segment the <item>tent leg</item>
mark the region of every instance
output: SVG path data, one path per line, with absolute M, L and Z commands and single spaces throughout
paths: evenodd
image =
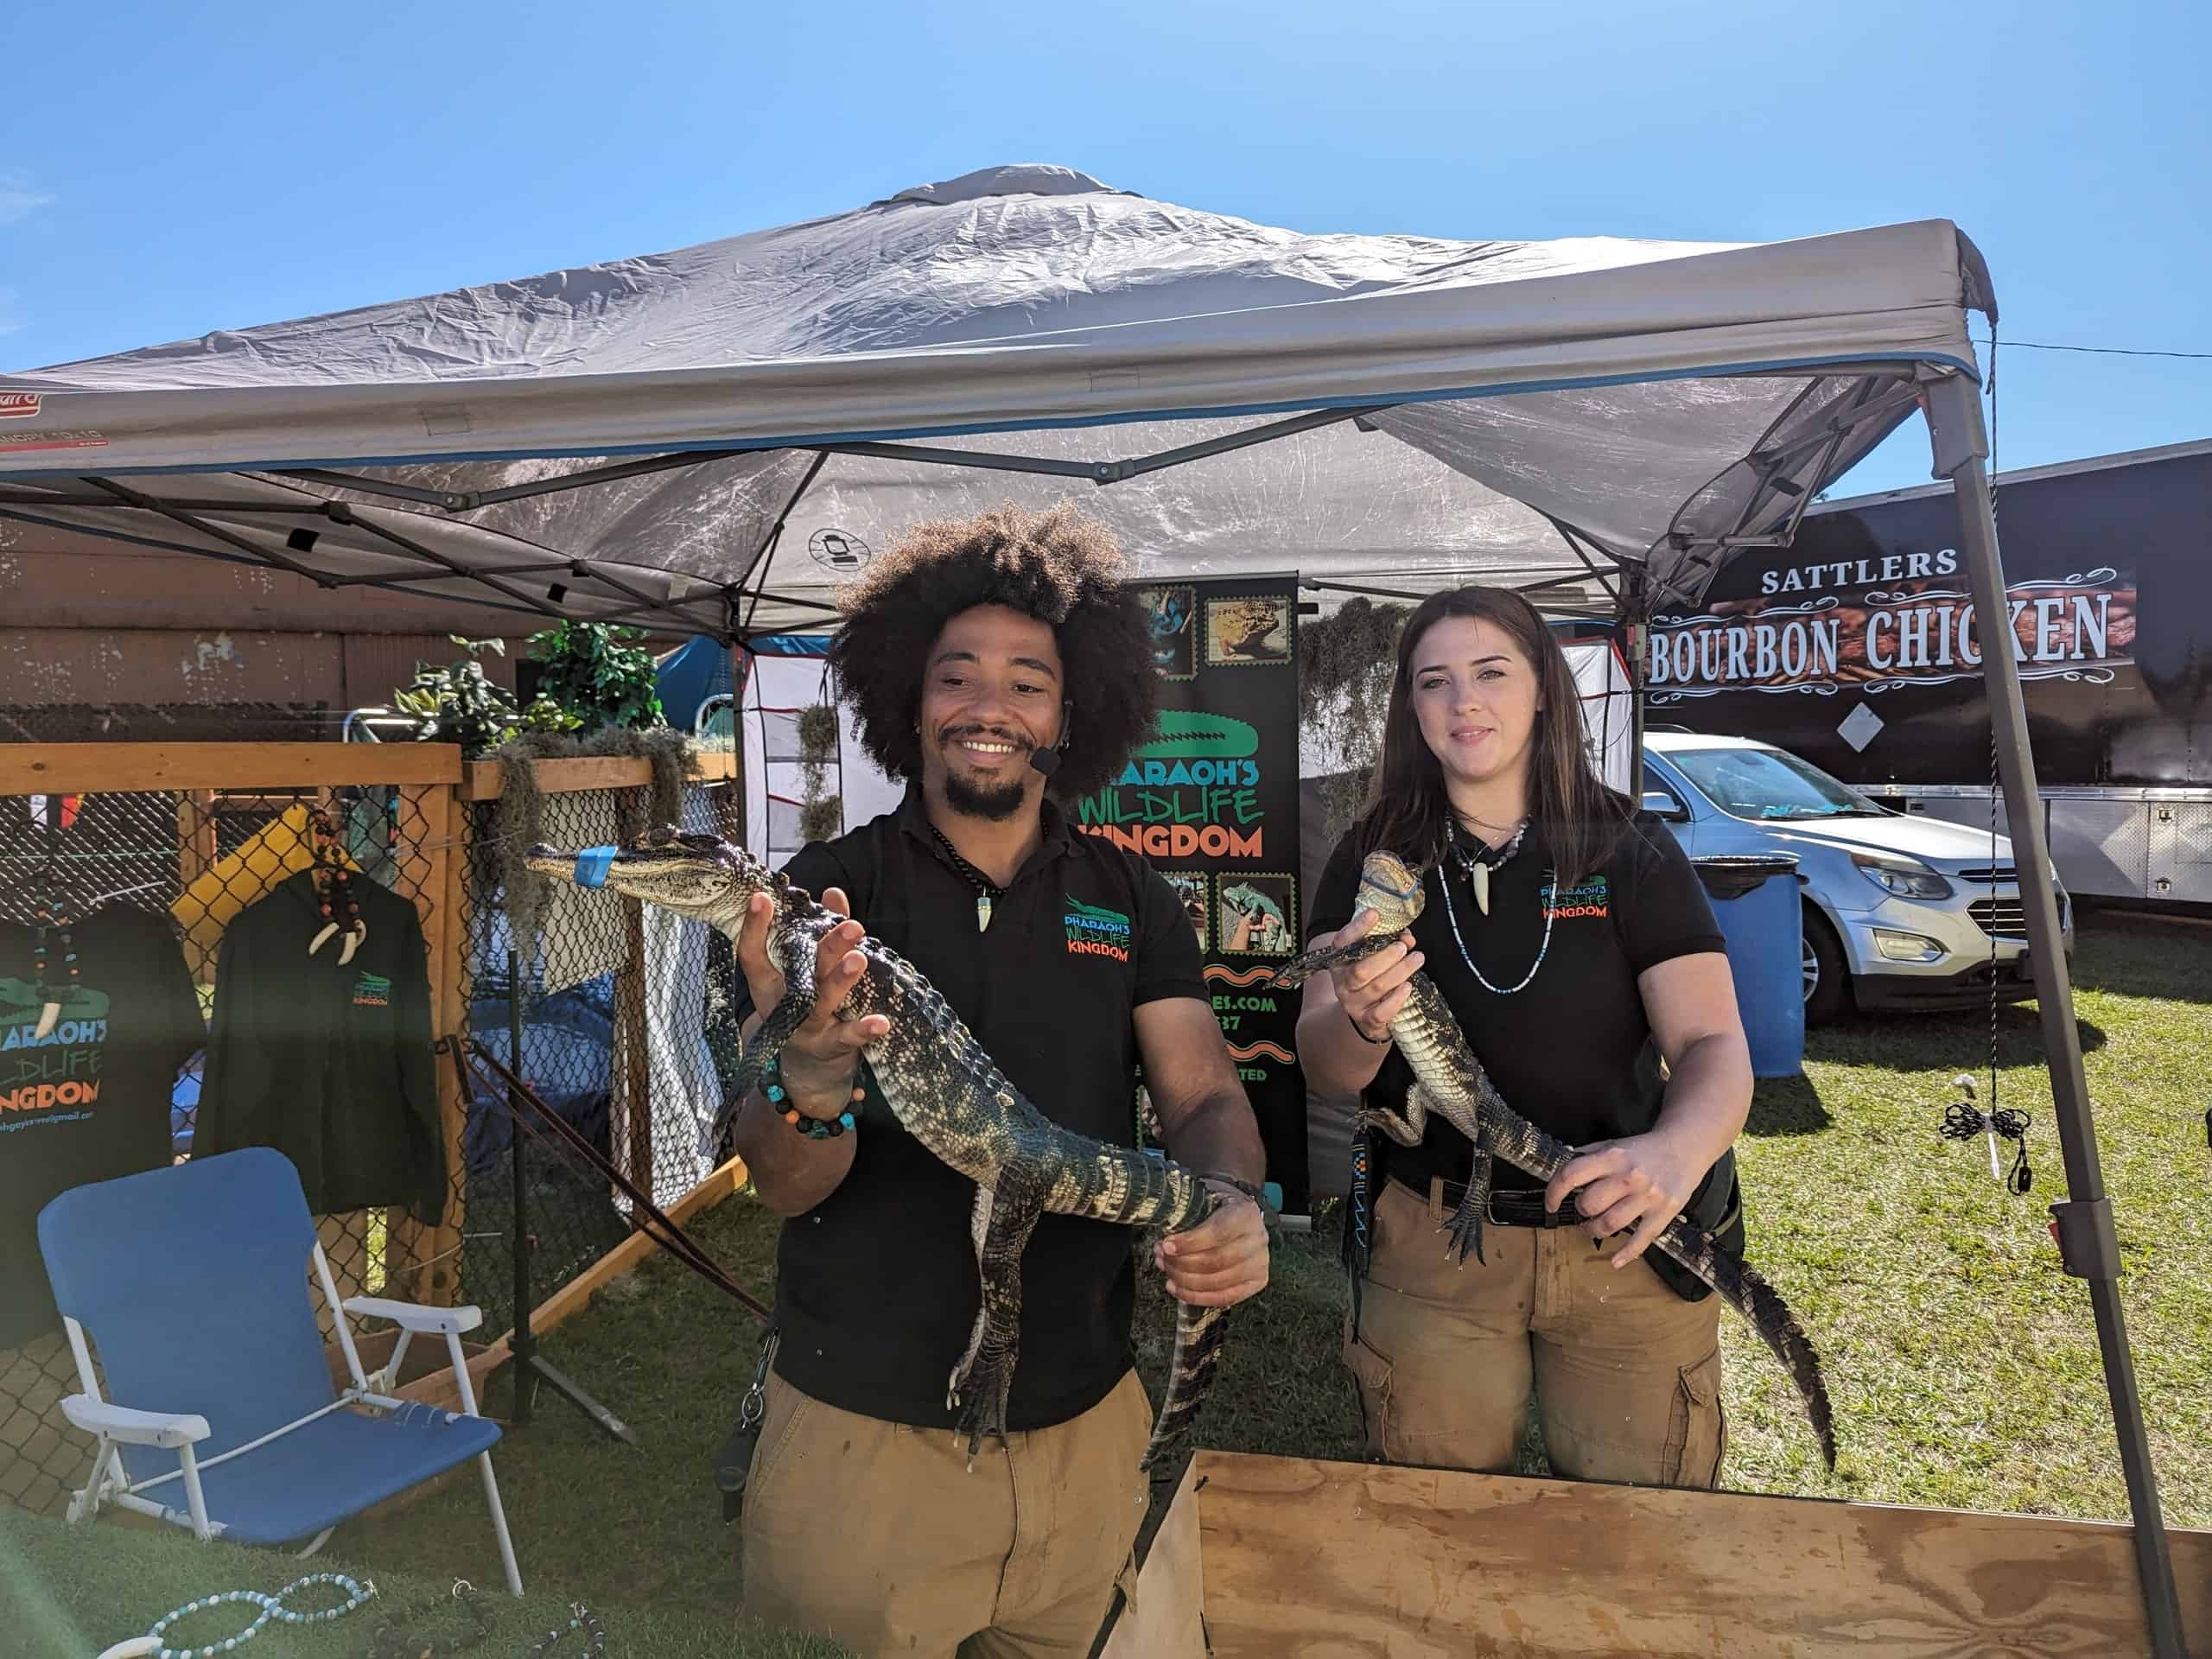
M 1643 772 L 1646 726 L 1645 702 L 1649 609 L 1644 567 L 1639 563 L 1629 570 L 1624 600 L 1624 634 L 1627 647 L 1627 665 L 1630 690 L 1631 741 L 1626 793 L 1630 803 L 1641 803 L 1644 793 Z
M 2176 1583 L 2118 1288 L 2119 1252 L 2109 1201 L 2104 1188 L 2048 855 L 2046 838 L 2010 627 L 1991 627 L 1988 618 L 2008 618 L 1990 484 L 1982 468 L 1988 449 L 1974 385 L 1955 373 L 1928 388 L 1927 406 L 1937 476 L 1950 476 L 1982 647 L 1982 666 L 2029 943 L 2046 1059 L 2069 1189 L 2069 1201 L 2052 1205 L 2065 1271 L 2088 1281 L 2133 1522 L 2133 1543 L 2152 1653 L 2159 1659 L 2183 1659 Z

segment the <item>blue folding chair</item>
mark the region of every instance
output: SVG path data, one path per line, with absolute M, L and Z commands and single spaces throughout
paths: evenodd
M 92 1476 L 68 1506 L 73 1523 L 109 1503 L 192 1529 L 196 1536 L 280 1546 L 313 1537 L 301 1554 L 317 1550 L 337 1523 L 474 1457 L 478 1459 L 508 1588 L 518 1597 L 523 1588 L 488 1451 L 501 1432 L 478 1412 L 459 1337 L 481 1322 L 477 1307 L 435 1308 L 363 1296 L 340 1302 L 294 1165 L 274 1149 L 251 1147 L 65 1192 L 40 1211 L 38 1236 L 84 1390 L 61 1402 L 68 1421 L 97 1439 Z M 397 1324 L 403 1334 L 372 1389 L 342 1314 L 335 1324 L 353 1385 L 335 1389 L 305 1281 L 310 1263 L 328 1306 Z M 444 1337 L 464 1408 L 457 1413 L 390 1397 L 388 1389 L 415 1334 Z

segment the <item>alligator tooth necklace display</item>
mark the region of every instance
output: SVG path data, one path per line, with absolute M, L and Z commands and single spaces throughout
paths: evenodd
M 1537 956 L 1521 981 L 1508 988 L 1492 985 L 1473 963 L 1462 936 L 1452 898 L 1447 872 L 1439 854 L 1438 886 L 1443 893 L 1452 935 L 1464 964 L 1484 989 L 1500 995 L 1517 995 L 1531 982 L 1547 957 L 1558 909 L 1555 868 L 1548 868 L 1544 884 L 1539 890 L 1539 901 L 1544 907 L 1544 932 Z M 1478 902 L 1487 915 L 1489 865 L 1471 861 L 1462 849 L 1459 855 L 1475 887 Z M 1526 828 L 1525 823 L 1495 861 L 1501 865 L 1518 849 Z
M 1471 853 L 1456 835 L 1452 837 L 1454 852 L 1471 886 L 1479 912 L 1487 916 L 1490 909 L 1490 879 L 1491 871 L 1510 861 L 1520 849 L 1526 836 L 1529 820 L 1524 817 L 1506 842 L 1493 852 L 1485 846 L 1484 854 Z

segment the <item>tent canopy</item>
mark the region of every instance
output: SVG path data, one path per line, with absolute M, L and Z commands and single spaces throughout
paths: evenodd
M 915 519 L 1072 495 L 1116 531 L 1142 575 L 1297 570 L 1309 579 L 1415 593 L 1477 577 L 1571 602 L 1607 599 L 1624 569 L 1646 569 L 1656 592 L 1694 599 L 1735 538 L 1770 535 L 1912 412 L 1929 378 L 1976 371 L 1964 313 L 1994 308 L 1980 256 L 1948 221 L 1933 220 L 1764 245 L 1578 238 L 1541 243 L 1305 234 L 1147 200 L 1059 167 L 990 168 L 823 219 L 652 255 L 0 376 L 0 512 L 288 569 L 333 585 L 372 582 L 480 597 L 524 609 L 735 634 L 819 622 L 837 584 Z

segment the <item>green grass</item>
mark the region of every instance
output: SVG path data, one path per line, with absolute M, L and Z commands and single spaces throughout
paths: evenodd
M 1827 1494 L 1894 1503 L 2125 1519 L 2127 1510 L 2085 1283 L 2064 1276 L 2046 1226 L 2049 1204 L 2067 1197 L 2037 1011 L 2028 1005 L 1999 1014 L 1999 1103 L 2029 1110 L 2033 1192 L 2016 1198 L 1990 1178 L 1986 1143 L 1943 1141 L 1936 1132 L 1955 1072 L 1973 1071 L 1987 1109 L 1987 1015 L 1869 1020 L 1813 1033 L 1804 1079 L 1761 1085 L 1739 1156 L 1751 1209 L 1751 1250 L 1798 1311 L 1825 1359 L 1842 1451 L 1836 1480 L 1825 1477 L 1783 1375 L 1737 1320 L 1724 1323 L 1732 1444 L 1725 1479 L 1740 1490 Z M 2203 1079 L 2212 1075 L 2212 935 L 2201 928 L 2113 920 L 2084 929 L 2076 948 L 2076 1004 L 2101 1155 L 2123 1255 L 2122 1297 L 2168 1522 L 2203 1526 L 2212 1516 L 2212 1215 L 2207 1215 Z
M 0 1650 L 13 1659 L 86 1659 L 148 1628 L 173 1608 L 225 1590 L 276 1592 L 297 1576 L 337 1570 L 375 1581 L 377 1598 L 340 1618 L 312 1627 L 271 1624 L 238 1652 L 267 1659 L 358 1659 L 385 1618 L 439 1645 L 474 1630 L 448 1605 L 454 1574 L 416 1575 L 330 1549 L 308 1562 L 221 1543 L 202 1545 L 181 1533 L 152 1531 L 105 1519 L 97 1527 L 70 1529 L 60 1522 L 0 1509 Z M 647 1605 L 613 1592 L 619 1576 L 602 1570 L 584 1592 L 607 1633 L 610 1653 L 624 1659 L 836 1659 L 846 1650 L 827 1642 L 740 1627 L 727 1609 L 712 1618 Z M 518 1654 L 569 1618 L 569 1599 L 580 1591 L 539 1585 L 518 1605 L 503 1592 L 495 1563 L 489 1574 L 467 1574 L 476 1586 L 494 1591 L 487 1603 L 497 1621 L 478 1652 L 488 1656 Z M 171 1644 L 219 1643 L 245 1629 L 258 1609 L 230 1604 L 189 1615 L 167 1632 Z M 336 1605 L 342 1594 L 327 1585 L 302 1594 L 300 1605 L 315 1609 Z M 573 1633 L 550 1650 L 556 1656 L 581 1650 Z
M 1836 1478 L 1826 1475 L 1787 1379 L 1737 1319 L 1724 1319 L 1732 1488 L 1962 1508 L 2125 1519 L 2126 1504 L 2084 1284 L 2064 1276 L 2044 1222 L 2065 1188 L 2033 1008 L 2000 1014 L 1999 1103 L 2030 1110 L 2035 1191 L 2017 1199 L 1990 1179 L 1983 1143 L 1944 1141 L 1936 1132 L 1955 1072 L 1974 1071 L 1987 1103 L 1986 1016 L 1868 1020 L 1813 1033 L 1804 1078 L 1762 1084 L 1741 1152 L 1753 1255 L 1802 1318 L 1825 1361 L 1842 1453 Z M 734 1528 L 723 1525 L 710 1466 L 752 1369 L 759 1332 L 742 1313 L 666 1257 L 655 1257 L 546 1340 L 545 1354 L 637 1429 L 639 1446 L 615 1444 L 550 1392 L 495 1453 L 536 1614 L 579 1596 L 604 1609 L 616 1650 L 643 1656 L 828 1651 L 729 1645 L 728 1624 L 741 1601 Z M 2212 1232 L 2200 1080 L 2212 1076 L 2212 931 L 2141 923 L 2085 930 L 2076 965 L 2077 1008 L 2126 1267 L 2123 1293 L 2167 1516 L 2174 1524 L 2212 1525 Z M 1344 1297 L 1333 1228 L 1279 1237 L 1270 1290 L 1237 1315 L 1221 1382 L 1198 1427 L 1204 1445 L 1275 1454 L 1357 1458 L 1359 1414 L 1338 1361 Z M 54 1628 L 56 1617 L 137 1629 L 188 1594 L 234 1584 L 272 1587 L 291 1575 L 282 1561 L 224 1552 L 217 1571 L 188 1540 L 149 1538 L 104 1525 L 82 1577 L 64 1571 L 78 1542 L 52 1523 L 16 1521 L 0 1532 L 0 1594 L 2 1630 Z M 341 1529 L 328 1552 L 395 1585 L 499 1581 L 480 1491 L 463 1478 L 388 1516 Z M 771 1281 L 775 1218 L 746 1197 L 700 1217 L 694 1236 L 740 1281 L 764 1292 Z M 1140 1364 L 1157 1401 L 1172 1333 L 1172 1307 L 1147 1272 L 1136 1317 Z M 503 1380 L 490 1408 L 512 1411 Z

